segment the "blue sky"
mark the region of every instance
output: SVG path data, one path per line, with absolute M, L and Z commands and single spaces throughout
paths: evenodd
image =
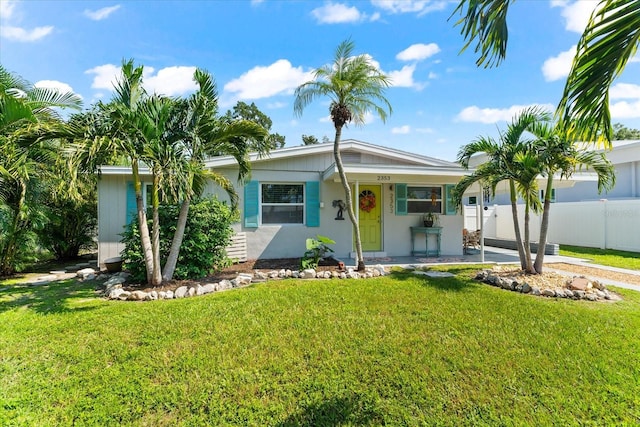
M 328 101 L 320 100 L 307 108 L 301 118 L 293 114 L 293 89 L 310 78 L 310 71 L 331 61 L 338 43 L 350 37 L 356 44 L 356 53 L 369 55 L 394 82 L 386 94 L 394 109 L 386 124 L 372 115 L 365 126 L 345 129 L 343 136 L 453 161 L 460 147 L 479 136 L 495 136 L 522 107 L 537 104 L 553 109 L 560 99 L 574 48 L 595 1 L 521 0 L 512 5 L 509 18 L 509 42 L 506 62 L 496 69 L 477 68 L 472 48 L 460 55 L 463 39 L 450 16 L 457 2 L 404 0 L 340 1 L 107 1 L 0 1 L 0 64 L 37 85 L 69 88 L 82 96 L 87 109 L 95 100 L 111 98 L 111 84 L 123 59 L 133 58 L 146 69 L 145 83 L 149 90 L 177 97 L 193 90 L 192 74 L 195 67 L 205 68 L 215 77 L 220 94 L 221 114 L 240 100 L 255 104 L 274 121 L 272 130 L 286 136 L 287 146 L 301 145 L 302 134 L 333 138 L 334 130 L 328 118 Z M 613 121 L 640 129 L 640 64 L 633 60 L 611 89 Z

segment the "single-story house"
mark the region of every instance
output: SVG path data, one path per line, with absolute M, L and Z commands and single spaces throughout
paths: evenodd
M 354 195 L 356 215 L 360 226 L 363 250 L 367 257 L 408 256 L 429 250 L 429 254 L 462 255 L 463 215 L 455 209 L 450 197 L 453 186 L 469 172 L 456 163 L 355 140 L 343 140 L 341 144 L 341 153 L 346 174 Z M 344 193 L 334 159 L 332 142 L 273 150 L 266 159 L 252 155 L 251 180 L 244 185 L 235 184 L 240 197 L 240 222 L 234 225 L 235 231 L 246 235 L 248 259 L 265 259 L 303 256 L 306 239 L 320 234 L 336 241 L 332 248 L 339 259 L 354 258 L 354 233 L 347 212 L 341 209 Z M 131 171 L 128 167 L 103 166 L 98 186 L 99 262 L 119 254 L 123 247 L 120 236 L 126 223 L 134 218 L 135 208 Z M 206 166 L 237 182 L 237 165 L 232 157 L 216 157 L 207 161 Z M 423 227 L 423 215 L 427 212 L 439 213 L 437 228 L 426 233 L 415 227 Z M 210 183 L 204 194 L 216 194 L 222 201 L 228 198 L 222 190 Z M 142 170 L 143 190 L 147 191 L 151 178 L 148 171 Z

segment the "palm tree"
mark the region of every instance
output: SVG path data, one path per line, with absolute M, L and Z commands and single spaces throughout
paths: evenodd
M 628 61 L 636 52 L 640 38 L 640 0 L 601 0 L 595 8 L 577 46 L 577 50 L 558 109 L 557 114 L 562 123 L 572 125 L 564 131 L 567 136 L 574 140 L 594 141 L 603 138 L 609 148 L 612 134 L 609 106 L 609 88 L 613 81 L 624 69 Z M 505 58 L 508 35 L 506 18 L 509 6 L 515 0 L 461 0 L 451 16 L 457 13 L 462 16 L 455 25 L 462 25 L 461 31 L 466 41 L 463 51 L 475 40 L 475 51 L 480 54 L 476 65 L 488 67 L 497 66 Z
M 598 191 L 612 188 L 615 183 L 615 171 L 613 166 L 602 152 L 596 152 L 578 148 L 563 133 L 563 126 L 554 126 L 548 122 L 535 124 L 530 130 L 537 138 L 534 146 L 541 169 L 541 173 L 547 180 L 544 196 L 543 213 L 540 229 L 540 234 L 537 253 L 533 269 L 540 275 L 543 271 L 544 249 L 547 239 L 552 190 L 555 177 L 558 173 L 560 179 L 569 179 L 573 173 L 583 168 L 596 172 L 598 179 Z
M 370 57 L 366 55 L 353 56 L 355 45 L 350 39 L 341 43 L 336 50 L 333 63 L 316 69 L 313 73 L 313 80 L 305 83 L 298 87 L 295 92 L 294 112 L 301 117 L 304 108 L 317 98 L 322 97 L 328 97 L 331 101 L 329 109 L 331 118 L 335 128 L 334 148 L 333 153 L 345 194 L 346 208 L 355 232 L 355 236 L 358 270 L 362 271 L 365 267 L 358 224 L 353 207 L 351 191 L 344 169 L 340 153 L 340 142 L 343 127 L 351 122 L 357 125 L 363 125 L 366 113 L 374 111 L 384 122 L 392 110 L 390 103 L 384 96 L 384 91 L 390 84 L 390 79 L 379 70 L 372 62 Z
M 144 132 L 140 130 L 148 123 L 149 117 L 144 117 L 145 102 L 149 98 L 143 86 L 143 66 L 134 66 L 134 60 L 123 61 L 120 77 L 114 86 L 115 94 L 109 103 L 98 103 L 96 112 L 91 113 L 91 119 L 80 120 L 76 133 L 82 133 L 81 142 L 76 145 L 75 162 L 82 171 L 94 172 L 105 158 L 121 157 L 131 166 L 134 190 L 136 199 L 137 215 L 148 283 L 160 282 L 161 276 L 159 272 L 154 272 L 154 259 L 153 250 L 142 193 L 142 185 L 140 181 L 140 163 L 145 161 Z
M 463 177 L 454 189 L 453 196 L 457 205 L 461 204 L 463 195 L 467 189 L 476 183 L 480 183 L 483 188 L 488 187 L 494 195 L 498 184 L 506 180 L 509 184 L 510 200 L 517 248 L 522 269 L 526 271 L 533 270 L 529 248 L 528 213 L 530 209 L 537 210 L 539 203 L 531 194 L 537 194 L 535 178 L 538 174 L 533 163 L 535 157 L 530 149 L 531 140 L 523 137 L 531 127 L 538 122 L 548 120 L 549 114 L 538 108 L 533 107 L 527 109 L 516 117 L 497 141 L 490 137 L 481 137 L 460 149 L 457 160 L 464 168 L 468 168 L 471 157 L 479 153 L 486 153 L 487 161 L 482 164 L 470 175 Z M 520 228 L 517 205 L 518 195 L 523 195 L 526 204 L 525 211 L 525 236 L 523 240 Z
M 237 195 L 231 182 L 221 174 L 214 171 L 205 169 L 204 161 L 207 156 L 232 155 L 239 165 L 238 181 L 242 182 L 250 173 L 249 150 L 256 150 L 260 156 L 265 155 L 269 150 L 268 131 L 258 124 L 247 120 L 232 120 L 218 116 L 218 96 L 215 83 L 210 74 L 203 70 L 195 69 L 194 79 L 199 89 L 182 104 L 183 117 L 180 126 L 182 136 L 183 154 L 187 160 L 183 176 L 185 180 L 183 190 L 180 194 L 180 210 L 177 224 L 169 254 L 162 273 L 163 280 L 167 281 L 172 279 L 177 264 L 180 248 L 183 240 L 190 204 L 193 198 L 201 195 L 207 180 L 215 183 L 225 190 L 229 195 L 233 205 L 237 203 Z
M 50 170 L 49 166 L 60 154 L 60 145 L 56 138 L 68 136 L 69 132 L 55 108 L 80 109 L 81 99 L 75 94 L 52 89 L 35 87 L 23 79 L 10 73 L 0 65 L 0 202 L 4 203 L 10 213 L 4 235 L 0 242 L 0 274 L 12 273 L 21 234 L 29 231 L 31 220 L 38 204 L 34 198 L 31 206 L 27 205 L 29 193 L 36 188 L 39 179 L 43 179 Z

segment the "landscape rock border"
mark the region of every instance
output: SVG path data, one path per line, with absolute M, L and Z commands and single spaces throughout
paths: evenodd
M 131 291 L 123 289 L 123 285 L 130 276 L 127 272 L 122 272 L 112 275 L 104 284 L 105 288 L 103 295 L 110 300 L 133 301 L 147 301 L 169 299 L 178 299 L 203 295 L 215 292 L 248 286 L 253 283 L 258 283 L 273 279 L 285 279 L 289 278 L 302 279 L 363 279 L 383 276 L 387 274 L 383 265 L 378 265 L 366 269 L 365 272 L 358 272 L 349 267 L 346 271 L 317 271 L 313 269 L 306 269 L 301 271 L 285 269 L 273 270 L 268 272 L 256 271 L 252 274 L 241 273 L 235 278 L 231 280 L 224 279 L 217 282 L 198 284 L 194 286 L 181 286 L 173 291 L 154 291 L 147 292 L 139 290 Z M 96 278 L 95 272 L 83 271 L 83 276 L 78 275 L 82 279 Z
M 558 287 L 552 288 L 544 287 L 542 288 L 528 283 L 525 277 L 520 279 L 514 276 L 505 276 L 498 274 L 499 271 L 488 269 L 479 271 L 476 275 L 475 280 L 503 289 L 516 292 L 538 296 L 554 298 L 564 298 L 577 300 L 600 301 L 618 301 L 622 299 L 616 294 L 608 290 L 605 285 L 596 280 L 589 279 L 584 276 L 574 276 L 566 279 L 564 287 Z

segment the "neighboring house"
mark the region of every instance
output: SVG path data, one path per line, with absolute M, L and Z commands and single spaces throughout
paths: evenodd
M 615 167 L 616 183 L 612 189 L 598 193 L 597 186 L 597 176 L 593 173 L 575 173 L 570 180 L 561 180 L 556 178 L 552 195 L 552 202 L 568 202 L 591 201 L 605 199 L 611 200 L 630 199 L 640 199 L 640 141 L 634 141 L 612 141 L 613 146 L 612 150 L 602 150 Z M 487 193 L 484 197 L 484 205 L 494 204 L 501 205 L 510 204 L 509 195 L 505 184 L 499 188 L 495 197 L 491 198 Z M 479 204 L 478 195 L 471 194 L 463 200 L 464 204 L 469 205 Z M 470 164 L 471 168 L 479 165 L 486 157 L 482 154 L 472 157 Z M 544 199 L 544 180 L 540 180 L 540 198 Z
M 252 157 L 251 179 L 244 186 L 237 184 L 241 221 L 234 225 L 235 231 L 246 233 L 249 260 L 303 256 L 306 238 L 322 235 L 337 241 L 332 247 L 337 257 L 343 259 L 354 258 L 354 234 L 347 212 L 339 212 L 340 201 L 344 200 L 344 192 L 334 160 L 332 142 L 274 150 L 265 158 Z M 363 250 L 368 257 L 409 256 L 412 252 L 410 227 L 421 226 L 423 213 L 432 211 L 440 214 L 441 239 L 440 254 L 462 255 L 463 218 L 450 201 L 450 191 L 463 175 L 470 173 L 455 163 L 354 140 L 343 140 L 340 146 L 345 171 L 357 201 L 354 205 L 360 226 Z M 123 247 L 120 236 L 126 223 L 135 218 L 135 200 L 130 169 L 123 167 L 103 166 L 98 186 L 99 262 L 119 254 Z M 213 169 L 236 182 L 237 168 L 233 157 L 216 157 L 206 162 L 206 167 Z M 226 201 L 227 195 L 211 183 L 205 192 Z M 423 236 L 416 236 L 416 250 L 424 250 L 426 245 Z M 145 194 L 151 177 L 143 170 L 141 176 Z M 430 250 L 437 243 L 430 240 Z

